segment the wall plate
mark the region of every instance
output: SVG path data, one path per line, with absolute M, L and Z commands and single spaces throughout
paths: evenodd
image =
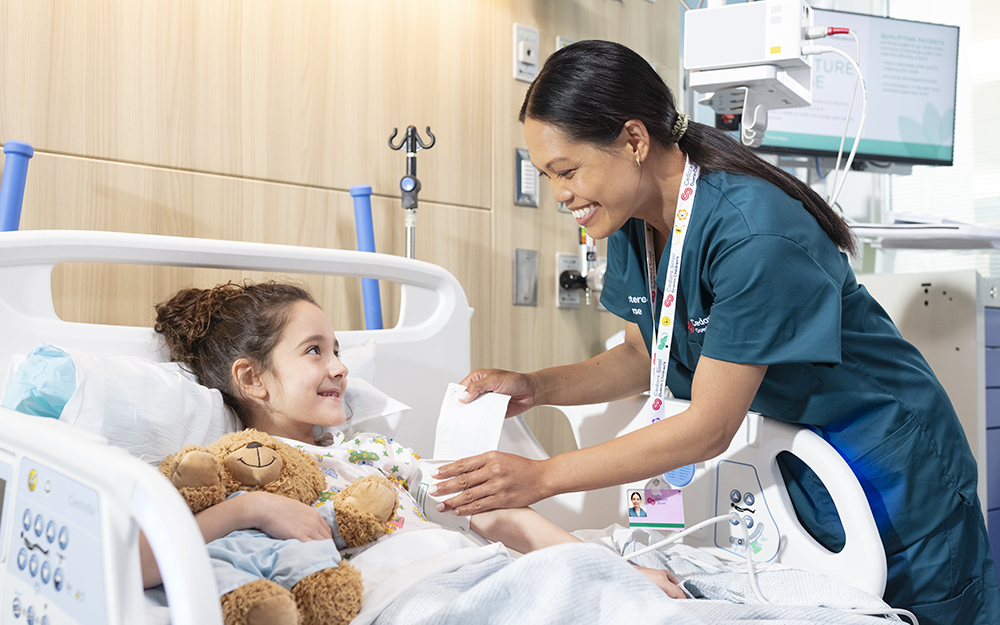
M 529 306 L 537 306 L 538 266 L 538 254 L 537 250 L 515 249 L 514 268 L 514 305 Z
M 578 254 L 556 253 L 556 272 L 555 276 L 556 304 L 557 308 L 579 308 L 581 304 L 581 291 L 578 289 L 564 289 L 560 286 L 560 282 L 559 278 L 563 271 L 571 270 L 580 271 L 580 259 Z
M 515 188 L 514 201 L 515 205 L 538 208 L 539 204 L 539 176 L 538 171 L 531 162 L 528 150 L 521 148 L 515 148 Z
M 515 79 L 526 82 L 531 82 L 539 72 L 540 64 L 540 34 L 539 29 L 519 24 L 514 22 L 513 27 L 513 75 Z

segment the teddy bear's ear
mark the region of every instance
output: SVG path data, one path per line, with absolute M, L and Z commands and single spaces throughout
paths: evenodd
M 168 457 L 161 462 L 160 471 L 173 483 L 187 503 L 192 512 L 196 513 L 224 500 L 227 495 L 221 483 L 221 469 L 214 455 L 207 448 L 191 445 L 187 445 L 179 452 Z

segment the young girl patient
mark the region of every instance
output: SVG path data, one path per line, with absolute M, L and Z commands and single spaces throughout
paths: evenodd
M 342 435 L 323 441 L 314 440 L 314 426 L 331 427 L 343 425 L 347 417 L 343 397 L 348 384 L 348 369 L 339 359 L 339 346 L 332 325 L 307 291 L 291 284 L 272 282 L 240 285 L 229 283 L 210 289 L 184 289 L 157 306 L 156 332 L 162 335 L 174 361 L 185 363 L 204 385 L 217 389 L 244 426 L 282 438 L 291 444 L 304 443 L 311 453 L 323 453 L 331 460 L 319 459 L 331 490 L 339 490 L 359 477 L 380 471 L 398 488 L 398 516 L 388 524 L 404 532 L 434 525 L 425 520 L 413 498 L 402 485 L 415 472 L 420 460 L 412 451 L 377 433 L 356 435 L 345 441 Z M 275 538 L 307 541 L 332 539 L 331 529 L 315 508 L 285 497 L 263 492 L 252 492 L 227 500 L 195 515 L 207 543 L 234 531 L 255 528 Z M 471 528 L 483 537 L 523 553 L 548 546 L 580 540 L 528 508 L 492 511 L 470 517 Z M 670 572 L 638 568 L 672 598 L 685 598 Z M 144 586 L 149 587 L 162 582 L 154 560 L 143 540 L 142 557 Z

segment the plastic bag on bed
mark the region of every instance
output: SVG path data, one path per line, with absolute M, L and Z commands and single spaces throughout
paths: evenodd
M 63 410 L 76 388 L 76 370 L 71 357 L 63 350 L 42 343 L 19 362 L 12 362 L 2 400 L 0 406 L 25 414 L 58 419 Z

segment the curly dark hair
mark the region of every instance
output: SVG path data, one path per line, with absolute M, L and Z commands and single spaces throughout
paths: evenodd
M 248 403 L 238 388 L 232 374 L 232 365 L 243 357 L 264 371 L 271 371 L 271 354 L 288 322 L 292 306 L 299 301 L 317 304 L 309 292 L 297 285 L 275 282 L 253 283 L 248 281 L 242 284 L 230 282 L 207 289 L 190 288 L 181 290 L 167 300 L 156 305 L 156 322 L 153 329 L 162 336 L 170 352 L 171 360 L 182 363 L 203 385 L 220 390 L 226 404 L 231 408 L 245 427 L 251 426 L 253 418 Z

